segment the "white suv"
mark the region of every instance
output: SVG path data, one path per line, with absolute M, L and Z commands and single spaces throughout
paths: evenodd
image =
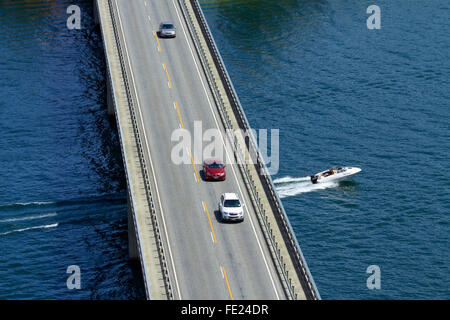
M 222 221 L 228 220 L 231 221 L 244 221 L 244 212 L 243 210 L 244 204 L 241 203 L 237 194 L 233 193 L 225 193 L 221 195 L 219 203 L 219 208 L 221 216 Z

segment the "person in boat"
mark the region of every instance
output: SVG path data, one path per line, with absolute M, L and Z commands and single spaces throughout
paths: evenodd
M 332 168 L 330 169 L 325 172 L 324 172 L 323 176 L 325 177 L 329 176 L 333 174 L 333 169 Z

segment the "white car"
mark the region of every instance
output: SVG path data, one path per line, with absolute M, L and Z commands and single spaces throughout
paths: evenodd
M 221 221 L 244 221 L 244 212 L 243 210 L 244 204 L 241 203 L 237 194 L 233 193 L 225 193 L 221 195 L 219 203 L 219 209 L 221 216 Z
M 160 24 L 159 31 L 159 36 L 163 38 L 170 37 L 172 38 L 176 37 L 176 29 L 173 23 L 171 22 L 163 22 Z

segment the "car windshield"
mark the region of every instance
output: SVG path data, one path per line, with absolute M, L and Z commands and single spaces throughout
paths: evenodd
M 240 207 L 241 205 L 239 200 L 235 199 L 233 200 L 225 200 L 224 205 L 226 207 Z
M 165 29 L 174 29 L 174 25 L 172 24 L 163 24 L 162 28 Z
M 215 162 L 211 163 L 210 162 L 207 166 L 209 167 L 207 168 L 221 168 L 224 166 L 220 163 Z

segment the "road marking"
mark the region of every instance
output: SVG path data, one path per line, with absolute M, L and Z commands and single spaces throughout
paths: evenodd
M 145 6 L 147 6 L 147 2 L 146 1 L 144 2 Z
M 184 127 L 181 115 L 177 102 L 174 102 L 175 107 L 176 107 L 179 118 L 181 125 L 181 126 L 184 130 Z
M 213 226 L 211 218 L 205 201 L 203 201 L 204 208 L 207 214 L 209 221 L 212 232 L 214 239 L 214 243 L 218 243 L 217 242 Z
M 191 161 L 194 168 L 196 177 L 196 181 L 199 182 L 200 178 L 199 180 L 199 177 L 195 164 L 192 154 L 191 150 L 188 147 L 188 152 L 190 155 Z
M 154 168 L 153 165 L 146 135 L 144 134 L 145 143 L 149 157 L 152 170 L 152 174 L 154 179 L 155 186 L 158 199 L 158 203 L 160 208 L 163 225 L 164 230 L 166 237 L 170 259 L 172 266 L 174 278 L 178 294 L 180 300 L 182 300 L 181 294 L 178 281 L 174 262 L 169 239 L 166 225 L 164 217 L 164 213 L 161 201 Z M 128 51 L 127 45 L 124 39 L 124 45 L 127 57 L 133 84 L 135 84 L 134 75 L 132 69 L 131 62 Z M 119 7 L 116 1 L 115 3 L 118 14 L 121 31 L 123 38 L 125 39 L 125 35 L 123 29 Z M 133 85 L 137 101 L 137 105 L 139 110 L 139 113 L 142 114 L 139 99 L 137 92 L 136 85 Z M 145 127 L 141 116 L 140 118 L 141 124 L 143 129 L 145 130 Z
M 154 35 L 158 45 L 158 51 L 161 52 L 162 52 L 159 40 L 157 34 L 156 30 L 155 32 L 154 30 Z
M 170 77 L 166 66 L 164 62 L 163 65 L 163 67 L 166 73 L 167 77 L 169 81 L 168 84 L 169 84 L 169 88 L 172 88 L 172 85 Z
M 186 149 L 190 155 L 191 161 L 195 171 L 195 174 L 196 182 L 200 182 L 198 181 L 200 180 L 198 174 L 193 157 L 191 151 L 186 146 Z M 182 130 L 184 127 L 181 115 L 177 102 L 174 102 L 174 107 L 175 105 L 178 114 Z
M 199 68 L 192 49 L 189 43 L 187 35 L 181 18 L 177 7 L 174 0 L 172 0 L 173 5 L 175 8 L 182 29 L 185 36 L 185 40 L 188 45 L 192 57 L 199 77 L 207 99 L 209 104 L 210 109 L 215 122 L 220 134 L 223 144 L 226 145 L 216 117 L 213 110 L 212 104 L 208 95 L 208 92 L 203 81 Z M 268 264 L 261 245 L 257 235 L 255 227 L 247 206 L 244 207 L 250 219 L 249 220 L 252 227 L 253 232 L 256 239 L 270 279 L 275 293 L 278 300 L 280 299 Z M 234 167 L 230 165 L 237 183 L 238 188 L 243 201 L 244 201 L 243 195 Z M 225 150 L 229 163 L 232 163 L 226 147 Z
M 231 301 L 232 300 L 234 300 L 234 298 L 233 298 L 231 290 L 228 279 L 225 268 L 222 266 L 223 275 L 226 281 L 226 282 L 228 289 Z

